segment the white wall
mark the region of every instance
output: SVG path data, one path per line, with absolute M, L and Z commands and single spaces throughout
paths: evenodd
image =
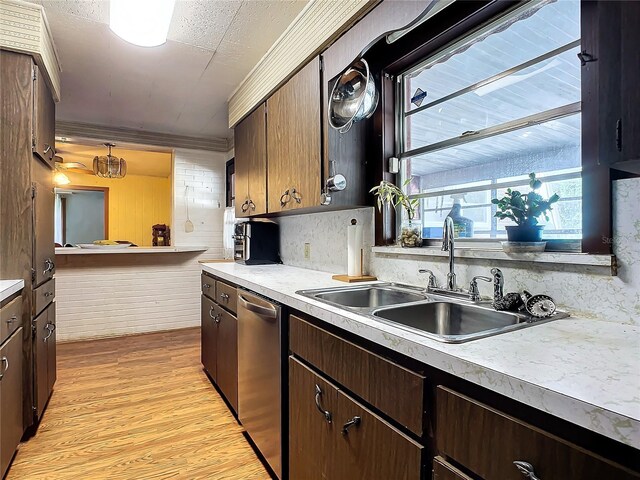
M 519 291 L 526 289 L 535 294 L 542 293 L 551 295 L 559 305 L 575 316 L 594 318 L 628 324 L 640 325 L 640 218 L 638 212 L 640 201 L 640 179 L 614 181 L 614 230 L 613 243 L 618 265 L 618 276 L 611 276 L 609 268 L 562 264 L 523 263 L 492 260 L 457 258 L 456 269 L 459 285 L 466 285 L 474 275 L 489 275 L 490 267 L 499 267 L 505 275 L 505 291 Z M 346 268 L 346 256 L 343 251 L 346 247 L 346 226 L 351 218 L 358 217 L 365 218 L 367 209 L 362 209 L 287 217 L 278 220 L 281 225 L 281 247 L 283 260 L 287 264 L 331 272 L 343 272 Z M 432 269 L 442 284 L 448 270 L 447 257 L 423 257 L 419 260 L 406 256 L 375 254 L 369 257 L 369 273 L 375 275 L 380 279 L 424 286 L 427 279 L 417 271 L 422 268 Z M 306 241 L 311 242 L 311 260 L 303 259 L 303 245 Z M 492 293 L 492 286 L 479 281 L 482 294 L 488 295 Z M 364 222 L 365 227 L 372 229 L 364 237 L 373 238 L 373 222 Z
M 207 252 L 198 253 L 56 256 L 57 335 L 60 341 L 67 341 L 191 327 L 200 325 L 200 260 L 222 258 L 222 219 L 224 210 L 225 172 L 226 153 L 209 152 L 176 148 L 172 176 L 174 185 L 173 202 L 172 243 L 177 246 L 208 246 Z M 192 233 L 185 233 L 186 205 L 185 186 L 190 186 L 189 213 L 195 228 Z

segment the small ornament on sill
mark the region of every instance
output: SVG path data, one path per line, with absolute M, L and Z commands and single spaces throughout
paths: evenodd
M 152 234 L 153 238 L 152 243 L 153 246 L 170 246 L 170 228 L 165 224 L 157 224 L 152 226 Z

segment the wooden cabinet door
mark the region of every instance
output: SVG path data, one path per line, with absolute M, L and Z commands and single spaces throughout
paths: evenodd
M 22 333 L 21 326 L 10 338 L 0 350 L 0 432 L 0 442 L 2 446 L 0 453 L 0 478 L 4 478 L 5 473 L 23 434 L 22 412 L 23 374 Z
M 267 148 L 268 170 L 268 212 L 277 212 L 319 205 L 321 188 L 321 131 L 320 94 L 320 69 L 319 56 L 310 62 L 267 100 Z
M 53 171 L 45 164 L 34 158 L 32 162 L 32 182 L 35 189 L 33 201 L 33 262 L 32 266 L 35 270 L 35 276 L 34 287 L 52 278 L 55 271 L 54 218 L 55 200 L 53 181 Z
M 336 435 L 334 437 L 336 453 L 335 464 L 337 470 L 331 478 L 340 479 L 385 480 L 418 480 L 422 478 L 423 466 L 422 455 L 423 447 L 405 435 L 368 409 L 340 390 L 338 394 L 335 422 Z
M 53 302 L 39 315 L 32 321 L 35 332 L 34 345 L 35 367 L 34 376 L 35 374 L 34 385 L 36 390 L 35 395 L 36 418 L 40 418 L 43 413 L 50 394 L 48 377 L 49 373 L 48 360 L 49 362 L 49 350 L 48 343 L 53 333 L 49 321 L 50 312 L 55 308 Z
M 217 373 L 216 368 L 217 344 L 217 335 L 218 330 L 216 321 L 221 310 L 207 297 L 203 295 L 201 297 L 201 361 L 204 368 L 215 382 Z
M 336 421 L 337 388 L 317 375 L 293 357 L 289 357 L 289 477 L 293 480 L 338 480 L 345 477 L 339 477 L 335 475 L 335 447 L 338 433 Z M 329 419 L 324 415 L 323 411 L 329 412 Z
M 237 217 L 247 217 L 253 215 L 263 214 L 267 212 L 267 157 L 265 104 L 263 103 L 256 108 L 252 113 L 236 126 L 234 130 L 235 158 L 235 208 Z
M 55 103 L 48 87 L 38 67 L 34 65 L 34 79 L 33 122 L 33 152 L 49 166 L 52 168 L 54 164 L 55 146 Z
M 57 352 L 56 327 L 57 329 L 56 320 L 56 305 L 54 301 L 49 308 L 47 323 L 47 327 L 50 331 L 50 335 L 48 335 L 47 344 L 47 387 L 48 395 L 51 395 L 54 386 L 57 379 Z
M 220 313 L 217 336 L 216 375 L 216 382 L 235 412 L 237 412 L 238 388 L 238 358 L 237 321 L 236 317 L 220 308 L 219 313 Z

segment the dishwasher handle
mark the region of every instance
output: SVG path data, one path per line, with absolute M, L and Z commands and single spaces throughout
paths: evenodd
M 244 297 L 240 294 L 238 294 L 238 298 L 240 302 L 241 306 L 247 310 L 269 319 L 276 319 L 278 313 L 276 309 L 264 307 L 256 304 L 249 301 Z

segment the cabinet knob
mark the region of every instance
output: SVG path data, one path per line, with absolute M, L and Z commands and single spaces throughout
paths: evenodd
M 540 478 L 536 476 L 533 465 L 527 462 L 523 461 L 514 461 L 513 463 L 517 468 L 524 476 L 530 480 L 540 480 Z
M 220 298 L 224 301 L 228 301 L 230 297 L 228 294 L 224 293 L 222 293 L 221 295 L 220 293 Z
M 356 427 L 360 425 L 361 421 L 361 417 L 357 416 L 355 416 L 350 420 L 348 421 L 343 425 L 342 432 L 343 435 L 347 435 L 350 427 L 354 426 Z
M 324 417 L 327 422 L 330 423 L 332 422 L 332 416 L 330 412 L 326 410 L 322 407 L 321 402 L 322 390 L 320 386 L 316 384 L 315 387 L 315 405 L 318 410 Z

